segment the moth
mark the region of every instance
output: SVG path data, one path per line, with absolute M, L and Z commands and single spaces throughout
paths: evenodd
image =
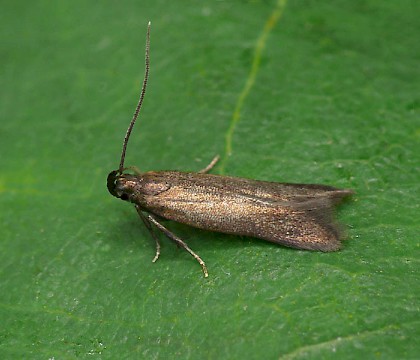
M 151 171 L 142 173 L 134 167 L 125 168 L 124 164 L 128 140 L 141 109 L 149 77 L 150 61 L 150 21 L 147 28 L 145 58 L 145 74 L 139 100 L 135 111 L 124 138 L 119 169 L 110 172 L 107 178 L 107 188 L 112 195 L 122 200 L 133 203 L 142 221 L 156 242 L 156 251 L 153 262 L 159 258 L 161 248 L 156 230 L 161 232 L 192 255 L 200 263 L 205 277 L 209 274 L 203 260 L 180 238 L 162 224 L 162 220 L 170 220 L 189 225 L 193 227 L 223 233 L 254 237 L 296 249 L 313 250 L 327 252 L 340 249 L 342 236 L 339 225 L 334 221 L 333 214 L 334 207 L 345 197 L 353 194 L 352 190 L 335 188 L 331 186 L 314 184 L 300 184 L 271 182 L 209 174 L 218 160 L 217 156 L 203 170 L 196 172 L 166 171 Z

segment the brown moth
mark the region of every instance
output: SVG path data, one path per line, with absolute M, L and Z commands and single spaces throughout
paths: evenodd
M 191 254 L 200 264 L 206 278 L 208 273 L 205 263 L 186 243 L 163 225 L 160 219 L 172 220 L 198 228 L 218 232 L 255 237 L 297 249 L 314 250 L 327 252 L 339 250 L 341 243 L 341 235 L 339 227 L 333 218 L 334 206 L 353 191 L 346 189 L 339 189 L 328 185 L 279 183 L 208 174 L 218 160 L 216 156 L 208 166 L 199 172 L 159 171 L 140 172 L 135 168 L 124 168 L 124 162 L 128 140 L 141 108 L 149 76 L 150 23 L 149 21 L 146 38 L 145 75 L 139 101 L 125 136 L 119 168 L 108 175 L 107 186 L 110 193 L 117 198 L 133 203 L 140 217 L 156 242 L 156 253 L 153 262 L 157 260 L 160 254 L 160 245 L 154 227 Z M 126 172 L 130 169 L 134 174 Z

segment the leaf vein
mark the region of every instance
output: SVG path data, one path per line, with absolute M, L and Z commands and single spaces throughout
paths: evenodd
M 227 160 L 232 155 L 232 141 L 235 130 L 240 119 L 240 116 L 243 105 L 253 86 L 258 73 L 261 61 L 261 57 L 267 41 L 268 36 L 283 14 L 287 1 L 288 0 L 278 0 L 276 6 L 270 15 L 264 26 L 263 30 L 256 43 L 251 68 L 243 88 L 237 100 L 233 113 L 230 124 L 225 137 L 225 152 L 220 163 L 220 173 L 223 174 Z

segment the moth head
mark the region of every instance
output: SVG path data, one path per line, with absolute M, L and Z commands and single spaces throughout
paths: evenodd
M 119 170 L 115 170 L 110 172 L 107 178 L 107 186 L 108 190 L 112 195 L 125 201 L 131 201 L 131 196 L 134 192 L 136 183 L 133 181 L 135 177 L 133 175 L 121 173 Z

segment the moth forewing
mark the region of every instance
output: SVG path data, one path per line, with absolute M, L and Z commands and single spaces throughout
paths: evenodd
M 202 229 L 232 234 L 251 236 L 299 249 L 333 251 L 340 249 L 340 231 L 332 216 L 334 203 L 351 192 L 348 191 L 310 184 L 306 186 L 302 184 L 297 185 L 276 183 L 206 174 L 177 172 L 177 171 L 147 172 L 137 178 L 137 184 L 128 179 L 125 191 L 132 194 L 130 201 L 138 205 L 144 210 L 164 218 Z M 283 188 L 293 188 L 293 192 L 285 192 Z

